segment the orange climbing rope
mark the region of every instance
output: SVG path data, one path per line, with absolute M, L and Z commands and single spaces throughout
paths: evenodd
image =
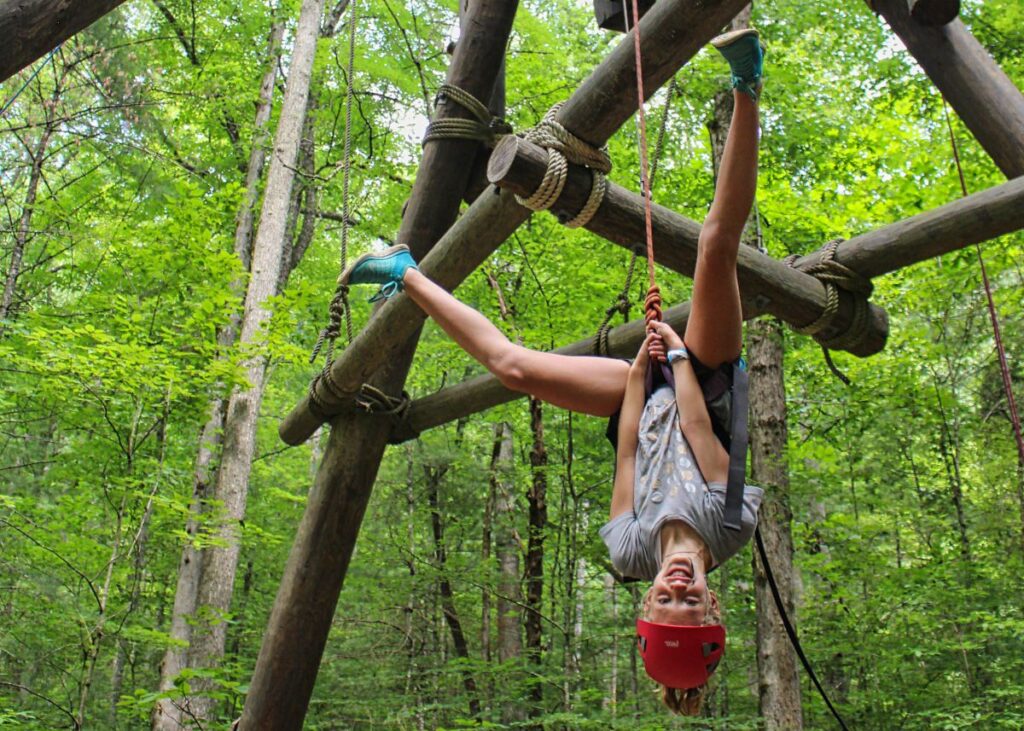
M 645 300 L 645 320 L 649 330 L 653 322 L 662 320 L 662 302 L 659 288 L 655 278 L 651 193 L 648 169 L 648 161 L 646 131 L 646 122 L 644 108 L 645 96 L 644 92 L 639 23 L 634 23 L 633 29 L 638 101 L 638 116 L 642 195 L 644 200 L 645 220 L 646 250 L 649 288 Z M 655 360 L 665 361 L 665 351 L 660 342 L 651 348 L 650 354 Z M 638 0 L 632 0 L 633 13 L 632 17 L 635 21 L 640 17 Z M 623 0 L 624 20 L 628 33 L 630 16 Z

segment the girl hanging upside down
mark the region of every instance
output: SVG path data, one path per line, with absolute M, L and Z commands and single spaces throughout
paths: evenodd
M 421 274 L 405 245 L 359 258 L 342 276 L 342 283 L 382 285 L 378 296 L 390 297 L 403 289 L 455 342 L 510 388 L 570 410 L 605 417 L 618 415 L 615 477 L 609 522 L 600 530 L 615 568 L 625 577 L 654 581 L 644 598 L 637 636 L 648 674 L 663 686 L 665 703 L 674 711 L 693 715 L 700 711 L 705 684 L 721 657 L 725 641 L 718 599 L 707 585 L 707 573 L 738 552 L 753 534 L 763 491 L 754 486 L 745 487 L 738 526 L 725 527 L 726 485 L 729 473 L 730 385 L 741 350 L 742 322 L 736 263 L 742 232 L 753 203 L 757 179 L 758 111 L 763 49 L 754 29 L 728 33 L 711 41 L 730 63 L 734 90 L 734 112 L 719 171 L 714 200 L 699 237 L 690 315 L 683 339 L 666 323 L 653 323 L 634 362 L 533 351 L 510 342 L 490 321 Z M 664 352 L 668 380 L 674 380 L 675 390 L 664 384 L 646 394 L 645 375 Z

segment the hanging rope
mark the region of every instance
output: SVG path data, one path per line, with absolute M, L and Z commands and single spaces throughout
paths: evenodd
M 346 73 L 347 80 L 345 106 L 346 111 L 344 131 L 343 164 L 342 220 L 340 254 L 339 279 L 336 289 L 329 306 L 329 323 L 320 333 L 312 351 L 309 362 L 314 362 L 326 340 L 328 345 L 324 370 L 328 369 L 333 361 L 335 342 L 340 334 L 342 319 L 344 318 L 347 340 L 351 342 L 353 335 L 351 313 L 348 301 L 349 287 L 340 281 L 342 273 L 347 269 L 348 251 L 348 233 L 350 222 L 351 135 L 352 123 L 353 80 L 357 16 L 357 4 L 353 1 L 350 5 L 349 32 L 349 44 Z M 316 380 L 311 385 L 311 393 L 315 390 Z
M 1001 329 L 990 282 L 980 245 L 974 244 L 983 280 L 989 314 L 993 330 L 995 346 L 997 351 L 1004 391 L 1008 404 L 1008 408 L 1018 450 L 1019 464 L 1024 465 L 1024 438 L 1012 386 L 1012 381 L 1001 333 Z M 952 151 L 958 174 L 963 198 L 967 197 L 968 193 L 957 145 L 945 99 L 943 96 L 943 109 Z
M 638 140 L 640 155 L 642 196 L 644 200 L 646 252 L 648 276 L 648 289 L 645 299 L 645 321 L 649 330 L 653 322 L 662 320 L 662 300 L 655 276 L 651 196 L 647 149 L 646 124 L 644 105 L 645 100 L 642 65 L 641 44 L 639 24 L 635 23 L 633 29 L 638 105 L 637 116 L 639 131 Z M 655 361 L 664 361 L 665 357 L 664 346 L 657 340 L 649 353 Z M 633 18 L 640 18 L 638 0 L 632 0 Z M 623 0 L 624 17 L 628 33 L 628 27 L 630 16 L 625 0 Z
M 637 259 L 643 251 L 643 247 L 633 247 L 631 254 L 623 287 L 617 296 L 613 305 L 606 309 L 605 316 L 595 335 L 593 350 L 594 354 L 602 356 L 610 355 L 609 341 L 610 323 L 615 313 L 621 313 L 624 321 L 628 321 L 630 308 L 629 293 L 631 288 Z M 678 91 L 677 77 L 673 77 L 667 91 L 667 96 L 661 117 L 659 131 L 651 164 L 650 179 L 650 188 L 653 189 L 664 147 L 668 119 L 671 107 L 671 103 Z
M 868 298 L 874 289 L 871 281 L 848 267 L 835 260 L 835 254 L 843 239 L 834 239 L 819 250 L 817 259 L 811 259 L 801 265 L 796 265 L 799 255 L 790 255 L 783 260 L 786 265 L 815 277 L 824 284 L 826 295 L 825 308 L 817 319 L 805 326 L 789 326 L 796 332 L 813 337 L 821 346 L 825 360 L 832 373 L 846 385 L 850 385 L 850 379 L 836 367 L 829 351 L 833 349 L 846 349 L 862 341 L 869 334 L 870 312 Z M 832 328 L 839 313 L 840 289 L 854 294 L 852 319 L 846 329 L 827 338 L 823 333 Z
M 512 127 L 503 119 L 492 115 L 486 105 L 467 91 L 450 84 L 442 84 L 438 89 L 434 102 L 435 110 L 440 100 L 446 99 L 457 104 L 467 110 L 474 117 L 470 119 L 452 117 L 432 120 L 428 125 L 422 144 L 432 141 L 446 139 L 465 139 L 479 141 L 492 148 L 500 138 L 511 133 Z

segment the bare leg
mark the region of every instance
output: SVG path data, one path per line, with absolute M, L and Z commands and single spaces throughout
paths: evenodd
M 701 362 L 712 368 L 736 359 L 740 355 L 742 340 L 742 314 L 736 268 L 736 261 L 743 229 L 752 206 L 756 189 L 759 123 L 757 104 L 749 95 L 736 91 L 734 95 L 734 111 L 720 167 L 714 202 L 704 223 L 699 239 L 690 316 L 684 338 L 687 347 Z
M 609 416 L 620 407 L 624 395 L 629 367 L 625 361 L 601 357 L 567 356 L 530 350 L 510 342 L 485 316 L 463 303 L 415 269 L 409 268 L 405 273 L 403 283 L 408 296 L 428 315 L 464 350 L 483 365 L 511 390 L 528 393 L 549 403 L 578 412 L 600 416 Z

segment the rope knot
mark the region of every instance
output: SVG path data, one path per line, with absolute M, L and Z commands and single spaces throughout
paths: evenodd
M 801 265 L 796 265 L 799 255 L 790 255 L 783 260 L 785 264 L 817 278 L 824 285 L 826 293 L 826 305 L 820 316 L 808 325 L 799 327 L 790 325 L 793 331 L 813 337 L 822 347 L 827 364 L 834 374 L 849 386 L 850 380 L 836 368 L 829 353 L 829 349 L 846 349 L 862 341 L 869 332 L 870 310 L 868 300 L 874 289 L 871 280 L 835 260 L 836 252 L 843 239 L 834 239 L 821 248 L 816 259 L 810 259 Z M 851 322 L 842 332 L 829 336 L 823 334 L 833 327 L 839 311 L 840 290 L 853 294 L 853 310 Z
M 492 148 L 500 138 L 512 132 L 511 126 L 502 118 L 493 117 L 488 108 L 481 101 L 465 90 L 450 84 L 441 84 L 434 99 L 435 112 L 441 101 L 447 100 L 459 105 L 471 114 L 474 119 L 468 119 L 453 117 L 439 119 L 435 118 L 429 123 L 422 142 L 423 145 L 432 140 L 448 139 L 466 139 L 479 141 Z
M 517 202 L 533 211 L 548 210 L 557 200 L 563 191 L 568 175 L 568 163 L 583 165 L 591 170 L 592 178 L 591 190 L 583 207 L 575 216 L 561 216 L 559 221 L 570 228 L 580 228 L 592 219 L 603 200 L 607 187 L 605 176 L 612 168 L 612 162 L 606 147 L 597 148 L 576 136 L 554 118 L 565 103 L 561 102 L 550 108 L 540 122 L 523 135 L 524 139 L 548 150 L 548 165 L 542 182 L 530 196 L 516 196 Z

